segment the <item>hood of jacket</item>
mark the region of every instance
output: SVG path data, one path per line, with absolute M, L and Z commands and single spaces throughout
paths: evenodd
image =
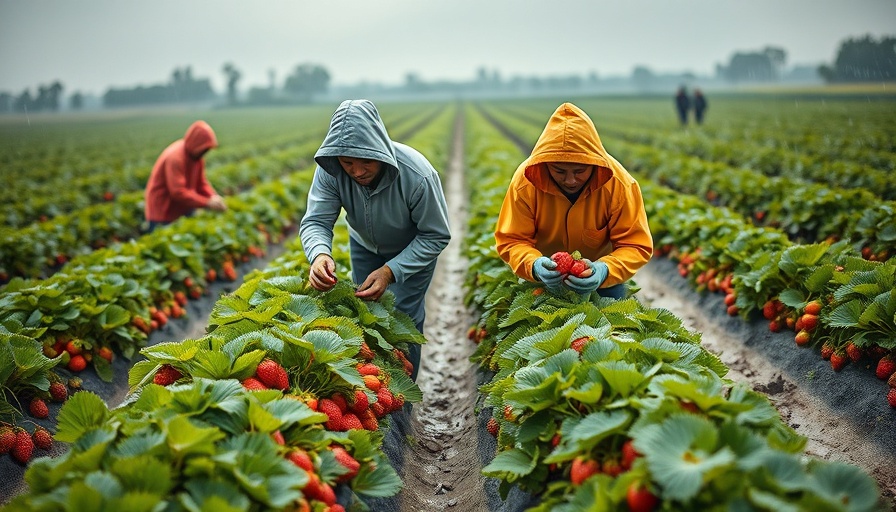
M 385 163 L 384 172 L 394 175 L 397 171 L 397 162 L 395 149 L 382 120 L 374 104 L 368 100 L 361 99 L 343 101 L 333 114 L 328 132 L 314 158 L 317 164 L 330 175 L 337 176 L 343 172 L 337 157 L 349 157 L 376 160 Z
M 216 136 L 209 124 L 204 121 L 199 120 L 194 122 L 187 130 L 184 137 L 184 149 L 191 157 L 196 158 L 207 150 L 218 146 Z
M 571 103 L 564 103 L 556 109 L 536 143 L 530 155 L 522 165 L 525 169 L 525 177 L 539 190 L 554 194 L 563 194 L 551 178 L 545 164 L 551 162 L 568 162 L 596 166 L 595 174 L 586 186 L 592 190 L 603 186 L 612 176 L 611 169 L 615 162 L 609 155 L 603 146 L 597 131 L 591 119 L 583 110 Z

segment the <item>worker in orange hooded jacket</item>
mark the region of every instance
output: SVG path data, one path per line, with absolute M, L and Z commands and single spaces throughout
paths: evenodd
M 585 112 L 571 103 L 563 103 L 552 115 L 530 155 L 516 170 L 506 193 L 497 223 L 495 234 L 497 251 L 518 277 L 531 281 L 542 282 L 548 290 L 557 293 L 567 287 L 583 295 L 596 291 L 601 296 L 620 298 L 625 295 L 624 283 L 649 261 L 654 249 L 639 185 L 623 166 L 604 149 L 594 124 Z M 562 276 L 550 256 L 559 251 L 573 252 L 578 250 L 593 269 L 589 277 Z
M 194 122 L 188 129 L 184 137 L 170 144 L 161 154 L 154 165 L 145 190 L 145 217 L 149 224 L 149 232 L 161 225 L 168 224 L 185 215 L 190 215 L 196 208 L 207 208 L 219 211 L 225 211 L 227 206 L 208 181 L 206 177 L 203 156 L 210 150 L 218 146 L 215 134 L 211 127 L 204 121 L 199 120 Z

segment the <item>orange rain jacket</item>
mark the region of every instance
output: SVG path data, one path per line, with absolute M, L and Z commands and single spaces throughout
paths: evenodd
M 516 170 L 507 191 L 497 223 L 495 235 L 497 250 L 503 260 L 508 263 L 516 275 L 530 281 L 535 281 L 532 272 L 533 263 L 540 256 L 549 256 L 558 251 L 580 251 L 583 257 L 604 262 L 609 267 L 609 275 L 601 287 L 613 286 L 631 278 L 637 270 L 648 262 L 652 254 L 653 244 L 639 185 L 620 163 L 606 152 L 592 121 L 584 111 L 570 103 L 564 103 L 552 115 L 531 154 Z M 550 176 L 546 166 L 547 162 L 566 162 L 595 165 L 595 170 L 575 204 L 571 203 Z
M 172 143 L 164 150 L 155 163 L 145 190 L 145 216 L 147 221 L 170 222 L 199 208 L 206 206 L 209 200 L 216 192 L 206 178 L 204 161 L 202 157 L 204 151 L 218 146 L 214 130 L 204 121 L 196 121 L 188 129 L 184 137 Z

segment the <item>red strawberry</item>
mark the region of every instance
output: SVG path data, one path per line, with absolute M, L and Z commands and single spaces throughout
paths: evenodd
M 800 330 L 795 337 L 795 343 L 799 346 L 805 346 L 811 341 L 811 337 L 809 333 L 805 330 Z
M 380 403 L 386 412 L 392 412 L 394 409 L 394 397 L 390 390 L 384 386 L 377 391 L 377 403 Z
M 516 418 L 515 414 L 514 413 L 512 405 L 506 404 L 503 410 L 503 416 L 505 420 L 509 422 L 513 422 Z
M 487 423 L 487 430 L 492 436 L 497 437 L 500 427 L 498 420 L 493 417 L 490 417 Z
M 368 409 L 358 414 L 358 416 L 364 429 L 370 431 L 374 431 L 378 430 L 379 426 L 378 421 L 375 414 L 372 409 Z
M 11 449 L 11 454 L 18 462 L 25 463 L 31 459 L 34 447 L 34 444 L 30 434 L 24 429 L 20 427 L 16 427 L 15 440 L 14 444 Z
M 887 394 L 886 398 L 888 403 L 891 407 L 896 408 L 896 388 L 890 388 Z
M 260 381 L 270 388 L 274 389 L 285 390 L 289 388 L 289 377 L 285 369 L 278 363 L 271 359 L 264 359 L 258 366 L 256 370 L 256 374 Z
M 819 315 L 821 311 L 822 307 L 821 303 L 817 301 L 813 301 L 808 303 L 804 309 L 804 313 L 812 315 Z
M 396 394 L 398 395 L 393 395 L 394 397 L 393 401 L 395 410 L 398 410 L 402 409 L 405 403 L 405 398 L 403 394 Z
M 890 355 L 886 355 L 879 360 L 876 369 L 876 377 L 884 381 L 896 372 L 896 360 Z
M 104 346 L 97 349 L 97 355 L 102 358 L 111 363 L 113 359 L 114 355 L 113 351 L 108 347 Z
M 551 257 L 551 260 L 555 262 L 557 267 L 554 269 L 562 274 L 568 274 L 573 262 L 573 257 L 569 253 L 562 251 L 554 253 Z
M 338 406 L 333 400 L 326 398 L 319 400 L 318 407 L 319 411 L 327 415 L 330 420 L 341 420 L 342 416 L 343 416 L 342 412 Z
M 43 399 L 39 398 L 33 398 L 29 405 L 29 411 L 32 416 L 41 419 L 49 417 L 49 410 L 46 404 Z
M 376 365 L 372 363 L 366 363 L 358 366 L 358 371 L 360 375 L 365 376 L 372 376 L 377 377 L 380 373 L 380 368 Z
M 632 482 L 627 491 L 626 499 L 628 507 L 631 512 L 652 512 L 659 504 L 659 499 L 645 486 L 641 486 L 636 482 Z
M 570 266 L 569 270 L 569 274 L 578 277 L 582 276 L 586 269 L 590 269 L 590 265 L 588 265 L 585 261 L 580 259 L 581 260 L 574 260 Z
M 344 430 L 360 430 L 364 429 L 364 427 L 357 415 L 351 412 L 349 412 L 344 414 L 342 418 Z
M 894 388 L 896 388 L 896 373 L 893 373 L 889 378 L 887 382 L 889 387 Z
M 857 346 L 851 341 L 847 344 L 846 351 L 848 356 L 853 362 L 857 362 L 862 358 L 863 354 L 862 349 Z
M 49 431 L 42 427 L 38 426 L 35 430 L 32 435 L 32 439 L 35 446 L 42 449 L 47 450 L 51 448 L 53 443 L 52 437 Z
M 209 268 L 206 274 L 206 282 L 211 283 L 217 280 L 217 273 L 215 269 L 213 268 Z
M 337 392 L 333 394 L 330 398 L 339 408 L 342 414 L 349 410 L 347 400 L 342 394 Z
M 381 418 L 385 416 L 388 412 L 382 404 L 378 402 L 370 404 L 370 409 L 374 414 L 376 418 Z
M 271 432 L 271 437 L 275 442 L 277 444 L 283 447 L 286 443 L 285 439 L 281 431 L 277 430 L 272 433 Z
M 764 318 L 768 320 L 774 319 L 777 313 L 776 309 L 775 304 L 772 300 L 768 300 L 763 306 L 762 310 Z
M 166 386 L 172 384 L 178 380 L 183 376 L 179 370 L 168 364 L 163 364 L 156 373 L 153 378 L 154 383 L 162 386 Z
M 769 322 L 769 330 L 772 332 L 780 332 L 782 329 L 782 325 L 780 321 L 776 320 L 773 320 Z
M 582 352 L 585 346 L 592 338 L 585 336 L 575 339 L 571 344 L 571 348 L 575 350 L 580 353 Z
M 188 301 L 186 294 L 182 291 L 179 290 L 174 293 L 174 298 L 177 304 L 178 304 L 182 307 L 186 305 Z
M 362 377 L 367 388 L 373 391 L 376 392 L 382 387 L 382 383 L 376 376 L 370 375 L 366 375 Z
M 573 485 L 579 485 L 589 477 L 599 472 L 600 472 L 600 466 L 598 462 L 594 460 L 579 456 L 573 460 L 570 472 L 570 480 Z
M 68 396 L 68 392 L 67 388 L 64 383 L 59 381 L 55 381 L 50 384 L 49 393 L 52 399 L 57 402 L 62 402 L 66 400 Z
M 244 388 L 250 391 L 258 391 L 271 389 L 266 386 L 259 380 L 253 377 L 250 377 L 243 380 L 242 384 Z
M 815 329 L 818 323 L 818 316 L 806 313 L 800 319 L 802 323 L 802 328 L 810 332 Z
M 621 448 L 621 453 L 622 457 L 621 461 L 622 467 L 626 470 L 630 469 L 635 461 L 641 454 L 635 450 L 631 440 L 626 440 L 623 444 Z
M 294 463 L 297 466 L 307 471 L 313 471 L 314 467 L 313 463 L 308 453 L 304 450 L 300 449 L 295 449 L 297 450 L 292 451 L 287 454 L 287 459 Z
M 337 480 L 339 482 L 345 482 L 355 477 L 360 469 L 360 463 L 355 459 L 342 447 L 337 445 L 332 447 L 331 450 L 337 462 L 346 468 L 348 472 L 340 476 Z
M 11 450 L 15 443 L 16 438 L 16 434 L 12 427 L 5 425 L 0 428 L 0 454 L 7 453 Z
M 358 414 L 365 410 L 369 409 L 369 400 L 367 395 L 360 389 L 355 389 L 355 401 L 352 407 L 352 411 Z
M 842 370 L 846 366 L 848 359 L 843 352 L 837 350 L 831 355 L 830 362 L 833 370 L 838 372 Z
M 67 365 L 70 371 L 78 372 L 83 371 L 86 367 L 87 363 L 85 358 L 81 355 L 73 355 L 70 359 Z
M 834 351 L 834 347 L 828 343 L 826 341 L 822 346 L 820 351 L 821 357 L 825 360 L 829 360 Z
M 735 305 L 732 305 L 727 307 L 727 314 L 730 316 L 737 316 L 739 312 L 739 308 Z

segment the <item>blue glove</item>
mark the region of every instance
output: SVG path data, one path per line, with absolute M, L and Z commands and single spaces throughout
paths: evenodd
M 536 259 L 533 265 L 532 273 L 536 280 L 542 282 L 549 291 L 556 293 L 561 289 L 563 277 L 559 271 L 555 270 L 557 266 L 556 262 L 547 257 L 543 256 Z
M 563 283 L 574 291 L 580 294 L 588 294 L 598 289 L 607 278 L 609 270 L 605 263 L 599 261 L 597 262 L 589 262 L 592 269 L 591 275 L 587 277 L 577 277 L 570 274 Z

